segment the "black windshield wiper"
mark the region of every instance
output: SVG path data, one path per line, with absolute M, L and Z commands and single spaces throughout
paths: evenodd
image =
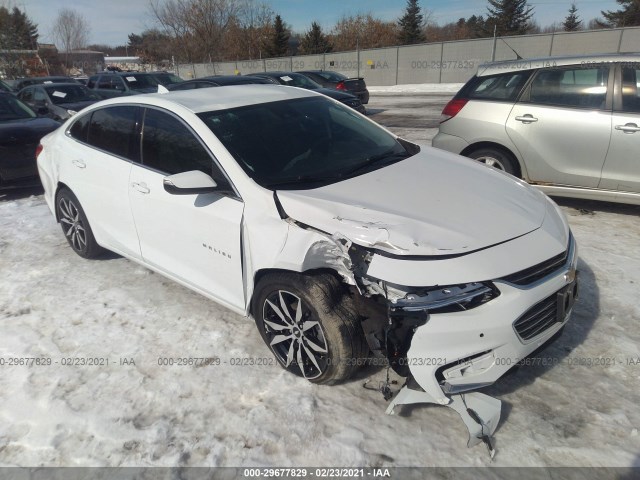
M 376 164 L 378 164 L 384 161 L 388 161 L 390 163 L 395 160 L 401 160 L 409 157 L 411 155 L 405 151 L 403 152 L 387 152 L 382 154 L 376 155 L 370 157 L 364 162 L 350 170 L 346 171 L 342 176 L 350 176 L 354 174 L 358 173 Z
M 332 182 L 337 181 L 342 179 L 342 176 L 319 176 L 305 175 L 301 175 L 296 177 L 285 178 L 269 183 L 265 184 L 265 187 L 270 188 L 275 188 L 294 185 L 304 186 L 310 184 Z

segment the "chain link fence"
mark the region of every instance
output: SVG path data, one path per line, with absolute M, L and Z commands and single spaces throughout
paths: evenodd
M 199 64 L 177 64 L 177 73 L 184 79 L 197 78 L 214 75 L 233 75 L 272 71 L 331 70 L 352 77 L 364 77 L 368 85 L 375 86 L 428 83 L 464 83 L 476 72 L 479 65 L 486 62 L 524 58 L 571 55 L 640 52 L 640 27 L 574 32 L 561 32 L 546 34 L 477 39 L 375 49 L 300 56 Z

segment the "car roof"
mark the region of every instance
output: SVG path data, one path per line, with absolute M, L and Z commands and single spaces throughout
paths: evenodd
M 248 74 L 248 76 L 262 76 L 279 77 L 285 75 L 302 75 L 301 73 L 297 72 L 275 71 L 267 71 L 269 72 L 264 72 Z
M 640 54 L 635 53 L 629 54 L 608 54 L 553 57 L 543 57 L 512 60 L 484 63 L 479 66 L 477 76 L 484 76 L 513 71 L 519 71 L 543 68 L 548 67 L 555 67 L 575 65 L 593 65 L 617 62 L 640 62 Z
M 110 104 L 128 104 L 153 105 L 171 109 L 171 105 L 179 105 L 195 113 L 220 110 L 258 104 L 294 99 L 324 96 L 304 89 L 275 85 L 267 85 L 250 84 L 238 86 L 225 86 L 195 90 L 171 91 L 167 93 L 153 93 L 142 95 L 118 97 L 99 103 L 103 106 Z
M 80 83 L 76 82 L 54 82 L 50 83 L 34 85 L 28 86 L 31 87 L 41 87 L 46 88 L 50 87 L 63 86 L 86 87 L 86 86 Z

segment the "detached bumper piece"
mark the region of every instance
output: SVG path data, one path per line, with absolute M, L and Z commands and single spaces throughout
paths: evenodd
M 472 447 L 483 442 L 487 447 L 492 460 L 496 453 L 493 435 L 498 425 L 501 414 L 501 400 L 477 392 L 471 392 L 448 396 L 449 403 L 445 405 L 456 411 L 460 416 L 468 429 L 469 435 L 467 446 Z M 428 403 L 443 404 L 437 401 L 426 392 L 412 389 L 405 384 L 388 406 L 386 413 L 392 415 L 396 406 L 421 403 Z

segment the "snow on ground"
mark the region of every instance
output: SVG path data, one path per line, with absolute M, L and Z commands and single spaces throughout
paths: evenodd
M 467 431 L 455 411 L 437 406 L 399 407 L 397 416 L 385 416 L 386 403 L 380 393 L 362 388 L 366 379 L 375 385 L 384 378 L 384 370 L 366 369 L 355 379 L 341 386 L 314 386 L 269 363 L 273 362 L 253 323 L 134 263 L 113 254 L 102 260 L 87 261 L 73 254 L 40 195 L 11 194 L 0 198 L 0 361 L 0 448 L 0 466 L 483 466 L 491 464 L 484 446 L 466 448 Z M 503 400 L 503 419 L 496 434 L 498 452 L 494 466 L 640 466 L 640 307 L 637 296 L 640 279 L 640 208 L 620 205 L 562 200 L 562 204 L 580 246 L 581 296 L 563 336 L 536 356 L 550 365 L 524 366 L 483 392 Z M 215 357 L 221 364 L 201 367 L 158 365 L 159 357 Z M 8 366 L 9 359 L 23 357 L 51 359 L 51 365 Z M 108 366 L 63 366 L 71 358 L 108 359 Z M 233 365 L 241 358 L 253 358 L 255 365 Z

